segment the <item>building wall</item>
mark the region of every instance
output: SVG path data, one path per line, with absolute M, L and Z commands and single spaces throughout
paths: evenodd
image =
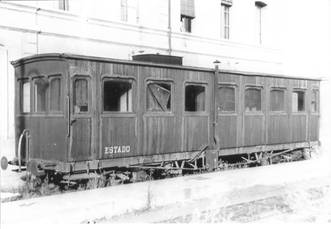
M 58 10 L 58 1 L 20 1 L 0 2 L 0 44 L 1 104 L 5 104 L 5 111 L 0 114 L 1 121 L 0 132 L 1 154 L 13 155 L 14 119 L 14 108 L 13 68 L 8 62 L 22 57 L 38 53 L 61 52 L 125 59 L 131 59 L 132 55 L 139 53 L 152 53 L 169 54 L 169 33 L 171 37 L 171 55 L 183 56 L 183 65 L 207 67 L 213 67 L 213 63 L 216 59 L 221 61 L 221 68 L 245 71 L 318 77 L 325 76 L 328 72 L 326 58 L 320 58 L 321 55 L 326 55 L 325 46 L 328 42 L 326 31 L 326 24 L 328 12 L 327 4 L 331 0 L 318 0 L 319 4 L 314 4 L 314 11 L 311 10 L 311 1 L 287 0 L 266 0 L 267 6 L 263 9 L 262 38 L 262 44 L 259 43 L 258 28 L 258 12 L 254 4 L 255 0 L 233 0 L 233 4 L 230 10 L 230 40 L 221 39 L 221 0 L 208 0 L 208 4 L 203 0 L 195 0 L 195 17 L 192 24 L 192 33 L 182 32 L 180 17 L 180 0 L 171 0 L 171 31 L 168 27 L 168 0 L 128 0 L 128 22 L 121 21 L 121 0 L 100 0 L 96 1 L 88 0 L 69 0 L 69 11 Z

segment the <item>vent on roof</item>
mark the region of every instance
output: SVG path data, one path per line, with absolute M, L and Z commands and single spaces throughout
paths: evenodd
M 136 61 L 141 61 L 145 62 L 158 63 L 176 65 L 182 65 L 182 57 L 176 56 L 167 55 L 155 54 L 138 54 L 140 55 L 136 55 L 132 56 L 132 59 Z

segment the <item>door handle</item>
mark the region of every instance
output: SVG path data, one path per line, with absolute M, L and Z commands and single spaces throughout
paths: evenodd
M 70 122 L 70 125 L 73 125 L 77 120 L 76 119 L 72 119 Z

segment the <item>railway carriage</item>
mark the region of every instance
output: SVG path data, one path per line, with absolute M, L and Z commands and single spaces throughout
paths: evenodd
M 12 163 L 26 165 L 33 174 L 40 175 L 50 172 L 61 174 L 67 179 L 85 178 L 94 175 L 108 174 L 117 170 L 152 169 L 186 171 L 204 169 L 212 170 L 218 168 L 226 157 L 239 156 L 247 163 L 269 161 L 276 156 L 287 152 L 304 151 L 318 144 L 319 138 L 319 80 L 304 78 L 293 78 L 282 76 L 260 74 L 181 66 L 179 61 L 168 56 L 158 55 L 152 56 L 154 63 L 143 61 L 130 61 L 66 54 L 42 54 L 23 58 L 12 63 L 15 68 L 15 102 L 16 158 Z M 137 60 L 147 60 L 138 56 Z

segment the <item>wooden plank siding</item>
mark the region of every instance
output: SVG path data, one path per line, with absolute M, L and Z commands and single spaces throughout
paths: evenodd
M 242 115 L 240 115 L 241 111 L 241 105 L 240 101 L 241 93 L 241 76 L 233 74 L 219 74 L 218 79 L 218 88 L 222 86 L 229 86 L 234 88 L 235 92 L 235 112 L 221 112 L 217 107 L 218 111 L 217 114 L 216 135 L 219 142 L 219 147 L 225 149 L 223 148 L 228 148 L 237 147 L 239 144 L 239 139 L 241 139 L 241 135 L 242 131 L 241 132 Z M 220 97 L 216 96 L 216 103 L 218 104 L 218 98 Z
M 241 146 L 245 146 L 264 145 L 266 140 L 265 137 L 266 125 L 265 121 L 266 107 L 266 87 L 265 83 L 266 79 L 263 77 L 254 76 L 252 77 L 242 77 L 242 86 L 241 103 L 243 119 L 242 127 L 242 131 L 243 135 L 242 138 Z M 261 91 L 261 111 L 249 112 L 245 111 L 245 89 L 248 87 L 258 87 Z
M 34 83 L 37 78 L 42 77 L 47 82 L 46 87 L 48 88 L 50 78 L 55 76 L 61 79 L 61 99 L 65 100 L 65 95 L 67 92 L 67 85 L 66 81 L 68 77 L 66 72 L 67 66 L 65 62 L 57 59 L 53 60 L 47 59 L 29 63 L 15 67 L 15 95 L 15 141 L 16 153 L 19 138 L 24 129 L 29 130 L 30 137 L 29 146 L 29 159 L 46 159 L 58 161 L 68 161 L 67 148 L 68 142 L 66 137 L 67 133 L 67 108 L 64 103 L 61 104 L 60 111 L 55 112 L 49 111 L 51 97 L 50 92 L 46 89 L 45 96 L 46 105 L 45 107 L 45 111 L 39 112 L 35 112 L 35 98 L 36 93 Z M 23 79 L 30 82 L 30 113 L 22 113 L 21 108 L 20 88 Z M 24 152 L 22 158 L 25 159 L 25 141 L 23 141 L 22 150 Z
M 269 145 L 318 141 L 319 137 L 319 110 L 315 112 L 311 111 L 312 90 L 319 89 L 319 81 L 303 79 L 283 78 L 224 72 L 216 73 L 212 70 L 157 65 L 112 60 L 107 61 L 68 58 L 67 62 L 55 60 L 37 61 L 21 65 L 15 69 L 16 78 L 30 78 L 34 76 L 59 74 L 63 76 L 63 89 L 64 101 L 69 94 L 70 104 L 65 100 L 60 114 L 21 114 L 19 106 L 20 101 L 16 96 L 16 144 L 23 129 L 31 129 L 31 156 L 35 158 L 68 162 L 105 159 L 119 159 L 129 157 L 148 157 L 156 155 L 167 158 L 170 154 L 195 152 L 207 145 L 213 148 L 214 124 L 215 128 L 216 145 L 225 156 L 225 150 L 251 148 Z M 113 111 L 104 111 L 104 92 L 103 85 L 105 80 L 130 80 L 132 84 L 132 110 L 123 112 Z M 165 82 L 171 84 L 171 109 L 166 111 L 147 111 L 147 83 L 152 82 Z M 76 114 L 73 109 L 73 84 L 76 77 L 88 79 L 88 113 Z M 185 89 L 186 85 L 200 85 L 205 87 L 205 110 L 194 112 L 185 110 Z M 235 94 L 235 111 L 225 112 L 218 110 L 218 88 L 225 85 L 234 88 Z M 261 111 L 251 111 L 245 110 L 245 89 L 251 87 L 261 89 Z M 281 88 L 285 93 L 284 111 L 270 111 L 270 91 L 274 88 Z M 305 91 L 305 111 L 292 112 L 292 93 L 296 90 Z M 129 146 L 131 151 L 115 154 L 106 154 L 107 148 L 114 146 Z M 17 80 L 16 85 L 16 94 L 18 95 L 20 88 Z M 216 104 L 212 103 L 214 93 Z M 215 79 L 218 84 L 214 89 Z M 31 109 L 35 104 L 31 103 Z M 31 97 L 33 93 L 31 88 Z

